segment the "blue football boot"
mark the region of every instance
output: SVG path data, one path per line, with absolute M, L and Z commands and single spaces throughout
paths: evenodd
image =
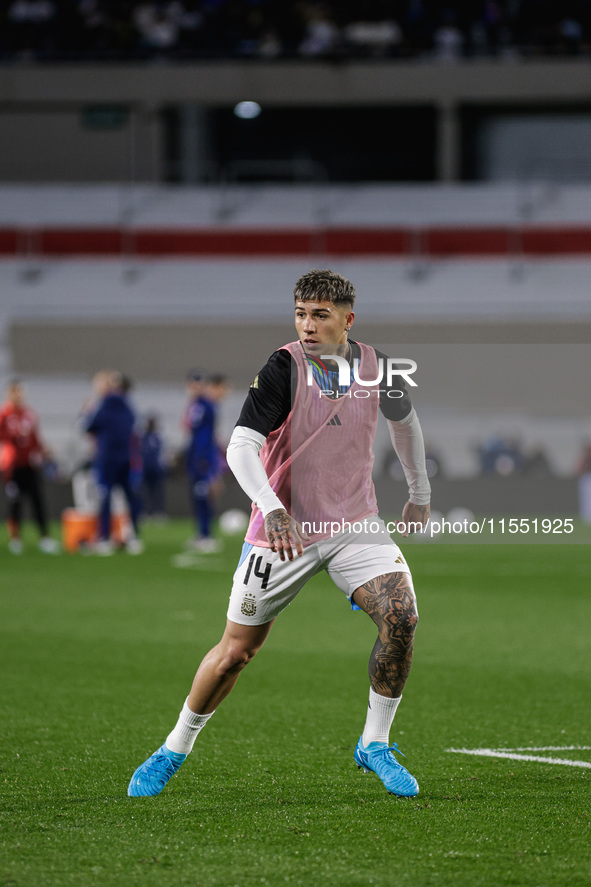
M 402 797 L 413 797 L 419 794 L 419 787 L 416 780 L 396 759 L 393 752 L 402 754 L 395 743 L 391 748 L 386 743 L 378 742 L 372 742 L 367 747 L 363 746 L 361 736 L 355 750 L 354 757 L 358 767 L 366 772 L 374 771 L 379 777 L 389 793 Z
M 164 743 L 160 748 L 145 761 L 134 773 L 129 784 L 127 794 L 133 797 L 141 797 L 154 796 L 160 793 L 170 779 L 186 759 L 186 754 L 171 752 Z

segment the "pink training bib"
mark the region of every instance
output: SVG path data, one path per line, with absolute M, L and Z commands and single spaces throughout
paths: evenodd
M 326 525 L 336 521 L 355 521 L 378 512 L 372 475 L 374 461 L 373 444 L 377 426 L 379 406 L 379 383 L 363 385 L 354 380 L 348 391 L 337 399 L 323 395 L 319 386 L 312 376 L 303 346 L 299 341 L 286 344 L 282 349 L 290 352 L 297 366 L 297 387 L 291 412 L 282 426 L 268 436 L 259 454 L 271 485 L 286 509 L 307 531 L 310 537 L 309 545 L 331 536 L 331 531 Z M 358 343 L 361 353 L 358 376 L 362 380 L 376 380 L 378 373 L 378 363 L 374 348 Z M 256 545 L 269 547 L 264 531 L 264 519 L 254 502 L 245 541 Z

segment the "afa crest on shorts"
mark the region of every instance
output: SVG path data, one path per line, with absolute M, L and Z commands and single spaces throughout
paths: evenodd
M 256 613 L 256 597 L 252 594 L 246 593 L 242 602 L 241 609 L 241 614 L 248 616 L 254 616 Z

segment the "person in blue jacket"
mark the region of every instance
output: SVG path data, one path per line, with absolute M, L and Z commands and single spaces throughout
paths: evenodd
M 187 388 L 189 399 L 183 418 L 183 424 L 188 436 L 188 442 L 186 454 L 186 468 L 189 479 L 189 489 L 192 508 L 196 524 L 196 535 L 190 544 L 196 550 L 207 553 L 219 550 L 219 542 L 211 536 L 213 513 L 211 493 L 212 484 L 219 472 L 219 455 L 215 437 L 216 406 L 206 395 L 207 389 L 207 378 L 202 370 L 191 370 L 187 377 Z
M 158 426 L 158 418 L 154 415 L 148 415 L 145 427 L 141 440 L 142 473 L 142 486 L 144 497 L 144 513 L 152 517 L 161 519 L 165 517 L 165 483 L 166 469 L 163 456 L 163 439 Z
M 99 540 L 95 548 L 96 553 L 109 554 L 113 552 L 113 545 L 110 537 L 111 493 L 116 486 L 121 488 L 127 500 L 133 531 L 126 543 L 128 553 L 137 554 L 144 549 L 138 537 L 139 502 L 131 481 L 132 441 L 135 423 L 135 415 L 125 395 L 124 389 L 125 379 L 118 371 L 105 370 L 98 373 L 93 380 L 93 387 L 100 400 L 92 411 L 86 414 L 83 424 L 84 430 L 95 438 L 96 450 L 93 464 L 96 476 L 99 499 Z

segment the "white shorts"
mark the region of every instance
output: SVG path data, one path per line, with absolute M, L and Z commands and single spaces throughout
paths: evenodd
M 349 599 L 358 588 L 372 579 L 388 573 L 403 572 L 410 574 L 410 570 L 398 546 L 391 539 L 384 528 L 384 542 L 351 542 L 351 536 L 348 532 L 306 547 L 302 557 L 295 556 L 293 561 L 281 561 L 279 555 L 268 548 L 245 543 L 238 566 L 234 575 L 227 616 L 233 622 L 245 625 L 261 625 L 273 620 L 288 606 L 308 580 L 322 570 L 326 570 L 335 583 Z

